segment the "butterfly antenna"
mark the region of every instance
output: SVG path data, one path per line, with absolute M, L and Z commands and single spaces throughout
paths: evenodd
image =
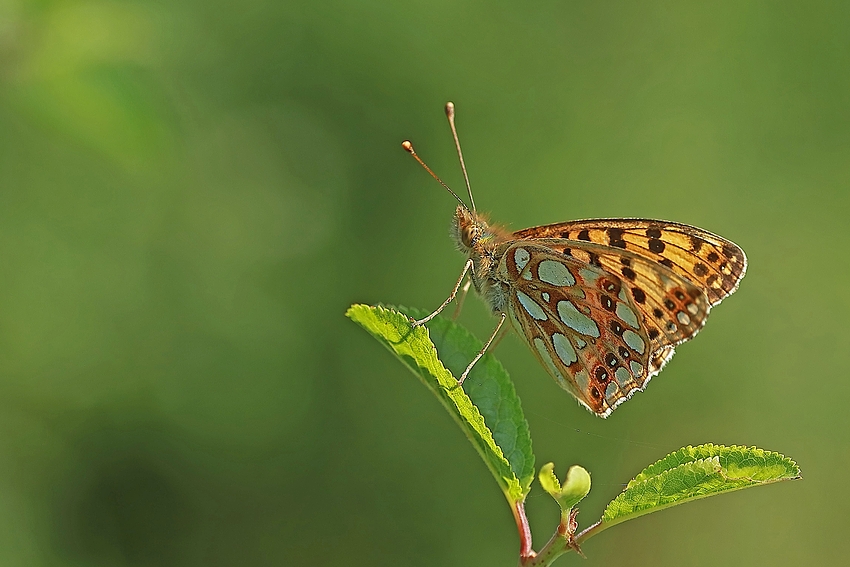
M 447 190 L 453 195 L 462 206 L 468 210 L 466 205 L 455 192 L 434 173 L 416 153 L 411 142 L 409 140 L 405 140 L 402 144 L 403 149 L 407 151 L 425 170 Z
M 449 122 L 456 148 L 460 164 L 468 192 L 473 213 L 476 210 L 470 184 L 457 133 L 455 123 L 455 108 L 453 102 L 446 102 L 445 111 Z

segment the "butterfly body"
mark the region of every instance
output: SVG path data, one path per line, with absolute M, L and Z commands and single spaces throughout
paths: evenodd
M 464 207 L 458 206 L 453 220 L 451 233 L 458 249 L 474 262 L 470 276 L 476 291 L 495 314 L 505 312 L 509 295 L 509 284 L 496 276 L 501 254 L 498 253 L 498 247 L 511 240 L 511 234 L 499 227 L 493 227 L 478 214 L 470 211 Z
M 451 231 L 458 247 L 472 262 L 471 279 L 476 290 L 495 314 L 505 313 L 552 378 L 592 412 L 606 418 L 618 405 L 646 387 L 651 377 L 658 373 L 674 354 L 674 347 L 698 334 L 711 308 L 736 289 L 746 270 L 746 257 L 741 249 L 729 241 L 692 226 L 658 220 L 636 219 L 594 219 L 534 227 L 512 233 L 488 223 L 483 217 L 461 205 L 457 207 Z

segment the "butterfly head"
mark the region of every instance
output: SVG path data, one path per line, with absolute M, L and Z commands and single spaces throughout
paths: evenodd
M 459 250 L 468 255 L 481 255 L 493 248 L 500 239 L 501 231 L 496 227 L 492 227 L 482 216 L 462 205 L 458 205 L 453 220 L 451 234 Z
M 459 247 L 464 252 L 468 252 L 473 249 L 483 233 L 483 228 L 474 214 L 465 207 L 459 205 L 456 210 L 452 225 L 452 236 Z

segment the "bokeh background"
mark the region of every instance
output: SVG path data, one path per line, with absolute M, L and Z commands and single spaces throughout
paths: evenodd
M 750 269 L 739 292 L 717 309 L 698 339 L 685 345 L 651 386 L 604 421 L 591 416 L 555 385 L 515 335 L 495 350 L 516 381 L 531 427 L 539 464 L 554 460 L 561 474 L 575 462 L 592 471 L 594 484 L 578 519 L 587 526 L 641 467 L 684 445 L 706 442 L 755 445 L 785 453 L 800 462 L 805 480 L 722 496 L 628 522 L 587 542 L 587 561 L 568 555 L 557 564 L 712 565 L 732 559 L 741 565 L 841 565 L 850 554 L 848 524 L 850 297 L 850 5 L 846 2 L 417 2 L 0 0 L 0 565 L 515 565 L 518 544 L 512 517 L 489 473 L 451 419 L 414 377 L 342 313 L 351 302 L 383 302 L 433 308 L 444 299 L 464 262 L 446 236 L 454 201 L 398 147 L 405 137 L 451 186 L 463 187 L 441 105 L 453 99 L 478 206 L 515 229 L 578 217 L 655 216 L 697 225 L 737 241 L 749 254 Z M 558 516 L 554 504 L 536 488 L 527 503 L 537 548 L 547 540 Z M 460 320 L 483 338 L 495 322 L 480 302 L 469 299 Z

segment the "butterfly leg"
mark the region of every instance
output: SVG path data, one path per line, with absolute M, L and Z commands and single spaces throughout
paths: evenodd
M 468 278 L 466 282 L 461 289 L 461 295 L 458 301 L 454 312 L 452 316 L 452 320 L 456 320 L 458 317 L 462 308 L 464 302 L 468 294 L 468 292 L 472 284 L 472 280 Z
M 502 312 L 500 320 L 492 334 L 484 346 L 470 363 L 462 374 L 457 383 L 461 386 L 474 366 L 486 352 L 499 332 L 506 318 L 506 313 Z
M 495 349 L 501 342 L 503 340 L 507 333 L 506 332 L 502 332 L 496 337 L 494 343 L 489 347 Z
M 439 308 L 425 318 L 418 320 L 411 319 L 412 326 L 415 327 L 423 325 L 435 317 L 455 298 L 468 271 L 473 268 L 473 261 L 470 257 L 466 263 L 460 277 L 454 287 L 452 292 Z

